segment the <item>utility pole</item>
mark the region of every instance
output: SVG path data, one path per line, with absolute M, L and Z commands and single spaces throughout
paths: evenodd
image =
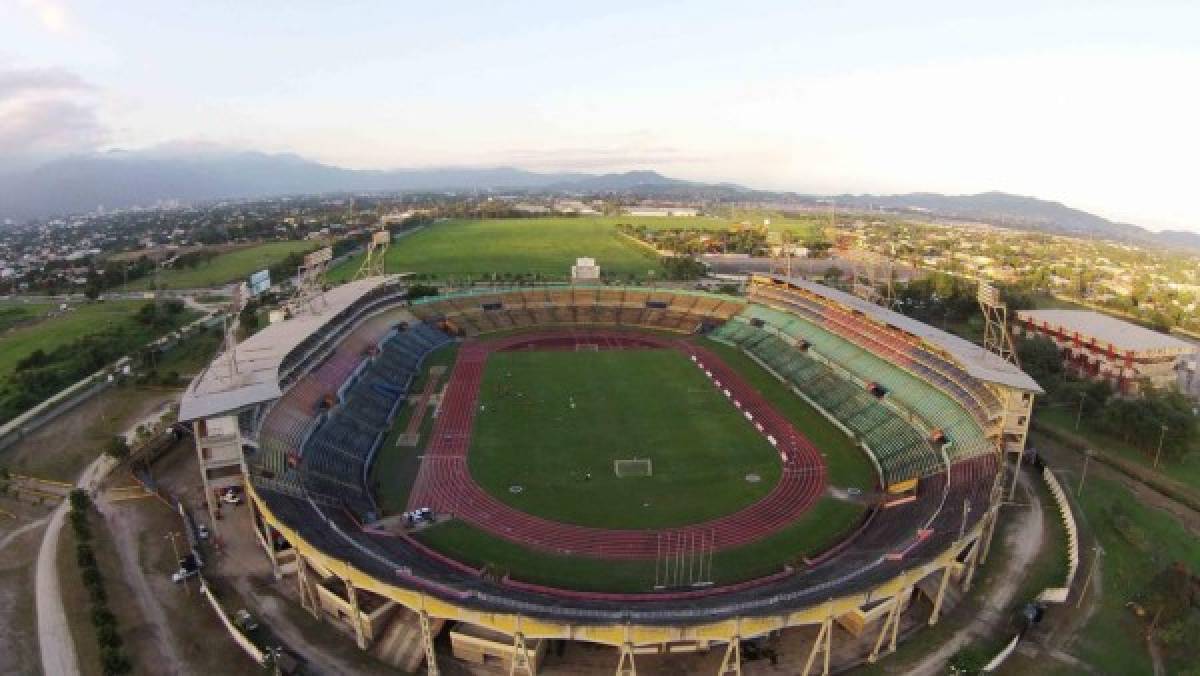
M 171 531 L 164 537 L 170 541 L 176 565 L 179 565 L 180 557 L 176 539 L 180 534 L 179 532 Z M 190 584 L 185 574 L 182 581 L 189 595 L 190 595 Z M 180 571 L 184 570 L 183 566 L 179 566 Z
M 1161 430 L 1160 437 L 1153 465 L 1155 469 L 1158 468 L 1166 431 L 1169 429 L 1165 424 L 1160 424 Z
M 1077 491 L 1077 497 L 1080 495 L 1085 481 L 1089 462 L 1093 453 L 1090 449 L 1085 451 L 1085 459 L 1080 478 L 1079 485 Z
M 1081 607 L 1084 598 L 1093 576 L 1100 557 L 1105 553 L 1103 549 L 1098 543 L 1093 547 L 1094 555 L 1086 577 L 1080 592 L 1079 598 L 1077 602 L 1077 609 Z

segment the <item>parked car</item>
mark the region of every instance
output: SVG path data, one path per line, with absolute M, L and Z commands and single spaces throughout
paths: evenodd
M 210 531 L 207 525 L 202 524 L 197 527 L 198 536 L 200 540 L 208 540 L 210 536 Z
M 243 502 L 244 498 L 241 492 L 232 487 L 223 490 L 220 500 L 224 503 L 234 505 L 239 505 Z
M 233 620 L 234 624 L 244 632 L 251 632 L 258 628 L 259 624 L 247 610 L 243 608 L 238 610 L 234 615 Z

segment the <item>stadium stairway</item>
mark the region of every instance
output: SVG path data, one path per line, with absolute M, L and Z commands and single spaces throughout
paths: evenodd
M 379 660 L 398 669 L 404 673 L 418 673 L 425 659 L 425 653 L 418 615 L 413 611 L 396 603 L 396 608 L 383 630 L 370 649 L 370 653 Z M 444 619 L 430 618 L 431 630 L 435 636 L 439 634 L 445 623 Z

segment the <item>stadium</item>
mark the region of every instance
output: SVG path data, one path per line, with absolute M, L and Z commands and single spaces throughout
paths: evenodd
M 969 588 L 976 565 L 986 557 L 1000 504 L 1007 453 L 1022 451 L 1037 383 L 1013 364 L 971 343 L 828 286 L 774 275 L 752 276 L 743 297 L 669 288 L 591 285 L 472 289 L 411 300 L 403 277 L 382 275 L 351 281 L 307 300 L 305 308 L 221 354 L 185 392 L 179 417 L 192 423 L 210 506 L 231 486 L 243 486 L 253 506 L 257 537 L 278 579 L 289 581 L 304 608 L 355 638 L 358 646 L 403 669 L 438 673 L 439 654 L 516 673 L 536 673 L 548 650 L 573 651 L 604 670 L 630 674 L 656 659 L 692 659 L 686 670 L 740 673 L 746 653 L 788 641 L 803 673 L 829 673 L 844 644 L 863 645 L 869 662 L 895 649 L 902 624 L 913 612 L 934 625 L 948 596 Z

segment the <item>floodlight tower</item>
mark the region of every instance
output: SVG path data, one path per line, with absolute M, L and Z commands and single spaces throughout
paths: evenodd
M 296 316 L 307 311 L 317 315 L 321 307 L 327 304 L 324 295 L 325 272 L 332 258 L 332 249 L 328 246 L 306 255 L 297 275 L 296 289 L 292 297 L 286 304 L 286 308 L 290 316 Z
M 985 327 L 983 344 L 985 349 L 1018 366 L 1019 362 L 1008 327 L 1007 316 L 1007 305 L 1001 300 L 999 292 L 995 287 L 985 281 L 981 281 L 978 290 L 977 299 L 985 319 Z
M 385 274 L 385 261 L 391 238 L 390 232 L 384 227 L 373 233 L 368 245 L 362 264 L 351 281 Z
M 1007 324 L 1007 305 L 1003 302 L 997 289 L 982 279 L 978 290 L 977 299 L 985 318 L 985 326 L 983 343 L 984 349 L 1019 367 L 1019 360 Z M 1021 464 L 1023 449 L 1015 449 L 1016 463 L 1012 482 L 1009 492 L 1009 499 L 1013 498 Z M 1003 438 L 999 442 L 999 451 L 1002 457 L 1006 448 Z M 999 494 L 1004 493 L 1001 487 Z
M 225 350 L 228 357 L 228 377 L 232 380 L 238 372 L 237 354 L 236 350 L 237 342 L 236 333 L 240 320 L 240 314 L 246 303 L 245 283 L 239 283 L 234 287 L 228 310 L 228 315 L 224 322 L 224 338 Z

